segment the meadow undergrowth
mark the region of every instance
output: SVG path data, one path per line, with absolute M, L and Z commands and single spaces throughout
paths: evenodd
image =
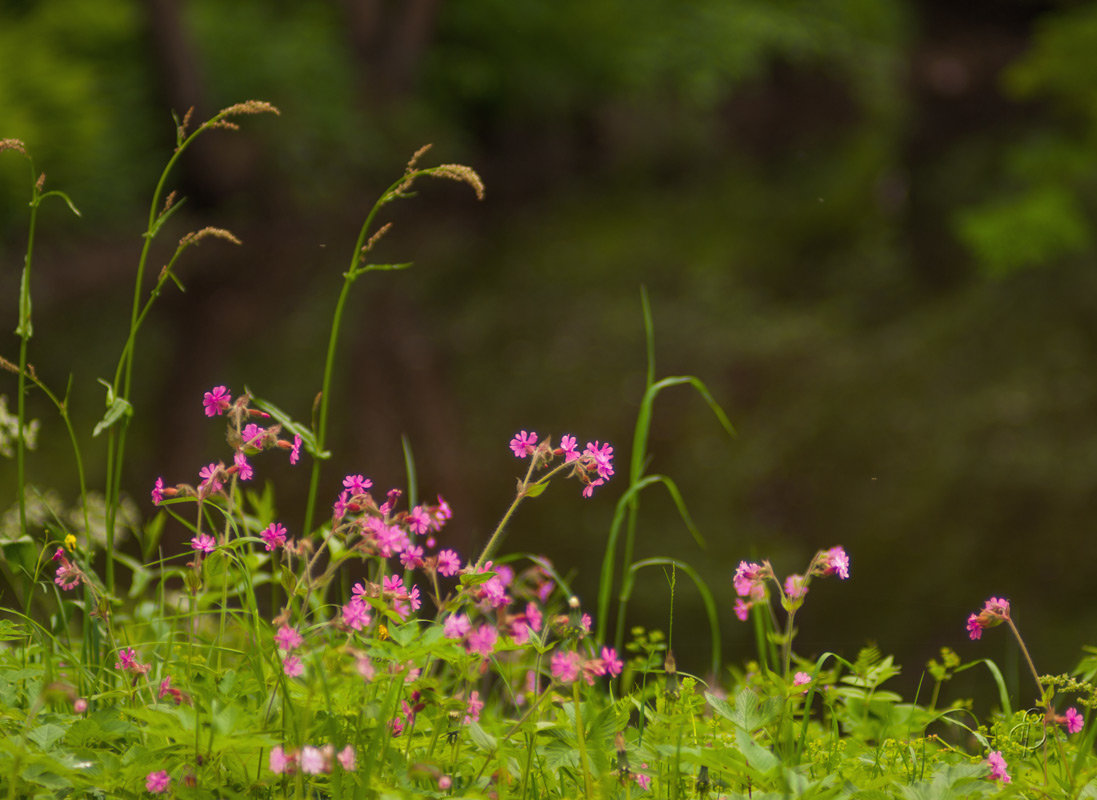
M 134 414 L 134 366 L 142 325 L 188 249 L 208 239 L 242 246 L 231 232 L 211 226 L 183 235 L 156 277 L 146 275 L 151 249 L 183 203 L 167 190 L 173 167 L 196 138 L 277 108 L 255 101 L 233 105 L 191 130 L 190 114 L 176 122 L 177 145 L 155 188 L 137 267 L 131 314 L 114 373 L 104 380 L 106 413 L 91 432 L 77 431 L 68 412 L 71 382 L 62 393 L 42 382 L 32 363 L 32 270 L 38 208 L 51 197 L 77 207 L 63 192 L 47 189 L 25 142 L 0 139 L 0 154 L 24 159 L 29 168 L 29 226 L 17 307 L 18 354 L 0 365 L 12 378 L 15 412 L 0 395 L 0 454 L 15 461 L 17 501 L 0 526 L 0 797 L 360 798 L 417 797 L 554 798 L 933 798 L 1011 795 L 1057 798 L 1097 797 L 1092 723 L 1097 652 L 1092 649 L 1072 675 L 1042 675 L 1028 653 L 1007 599 L 992 598 L 966 621 L 972 639 L 1001 624 L 1010 629 L 1033 676 L 1033 694 L 1014 706 L 997 665 L 986 659 L 965 663 L 947 648 L 926 667 L 927 679 L 912 702 L 885 687 L 900 668 L 872 646 L 847 656 L 832 651 L 806 658 L 795 651 L 796 617 L 814 580 L 851 578 L 851 558 L 840 545 L 818 551 L 802 572 L 780 576 L 768 560 L 727 565 L 737 604 L 722 609 L 702 577 L 680 554 L 635 560 L 641 495 L 647 488 L 665 489 L 698 546 L 706 543 L 673 479 L 648 472 L 647 443 L 656 397 L 679 384 L 698 392 L 726 435 L 735 430 L 703 382 L 692 376 L 656 377 L 652 315 L 646 293 L 641 294 L 647 349 L 646 380 L 625 477 L 616 476 L 614 447 L 593 433 L 515 432 L 508 445 L 520 469 L 513 500 L 478 552 L 461 552 L 447 543 L 447 524 L 455 512 L 442 496 L 421 502 L 409 451 L 407 487 L 378 487 L 362 472 L 338 477 L 325 469 L 331 392 L 347 298 L 358 277 L 410 266 L 367 261 L 390 225 L 378 225 L 378 212 L 433 178 L 460 181 L 482 198 L 485 190 L 474 170 L 454 163 L 422 168 L 423 148 L 367 213 L 342 274 L 311 419 L 303 423 L 246 387 L 212 386 L 192 407 L 224 431 L 224 447 L 188 475 L 149 476 L 146 500 L 135 502 L 122 490 L 128 426 Z M 595 609 L 585 609 L 547 558 L 506 554 L 505 535 L 519 505 L 566 481 L 594 503 L 616 493 Z M 683 574 L 701 597 L 711 630 L 711 671 L 704 677 L 678 671 L 669 633 L 628 626 L 627 606 L 640 580 L 654 580 L 652 566 L 675 585 Z M 81 498 L 70 508 L 47 484 L 29 478 L 42 421 L 29 419 L 27 397 L 43 396 L 64 427 Z M 299 530 L 280 517 L 264 468 L 280 457 L 307 473 L 308 493 Z M 955 674 L 977 668 L 998 688 L 999 709 L 981 720 L 964 699 L 941 696 Z M 719 622 L 730 614 L 752 627 L 757 647 L 755 661 L 724 664 Z M 105 459 L 103 490 L 88 487 L 85 458 Z

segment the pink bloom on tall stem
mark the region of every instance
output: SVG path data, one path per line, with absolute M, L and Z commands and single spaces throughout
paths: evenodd
M 516 457 L 523 458 L 530 455 L 535 451 L 535 447 L 538 437 L 537 432 L 529 432 L 522 430 L 512 438 L 509 445 Z
M 986 601 L 983 609 L 977 614 L 970 615 L 966 623 L 966 627 L 969 637 L 973 640 L 979 639 L 983 629 L 996 626 L 1010 619 L 1010 605 L 1007 599 L 992 597 Z
M 146 788 L 149 793 L 163 793 L 167 791 L 170 786 L 170 777 L 165 770 L 158 771 L 149 773 L 146 778 Z
M 62 589 L 68 591 L 76 588 L 82 578 L 82 574 L 79 568 L 76 566 L 66 557 L 62 548 L 58 548 L 52 558 L 59 563 L 55 573 L 54 583 Z
M 199 534 L 191 539 L 191 545 L 194 550 L 201 553 L 208 554 L 212 553 L 216 548 L 216 540 L 211 536 L 207 534 Z
M 551 661 L 551 671 L 553 678 L 563 683 L 571 683 L 578 677 L 580 669 L 580 657 L 578 653 L 573 651 L 563 651 L 557 650 L 553 655 Z
M 295 464 L 299 461 L 302 442 L 302 437 L 299 435 L 295 435 L 292 450 L 291 448 L 290 461 L 291 465 Z
M 735 615 L 740 621 L 744 622 L 748 620 L 752 603 L 746 602 L 741 598 L 737 598 L 734 607 L 734 611 Z
M 223 470 L 223 464 L 218 463 L 211 463 L 201 469 L 199 474 L 202 480 L 199 486 L 200 496 L 205 497 L 220 490 L 224 487 L 219 478 L 220 471 Z
M 576 437 L 567 434 L 561 437 L 560 446 L 565 459 L 565 463 L 569 463 L 580 458 L 580 454 L 577 448 L 577 441 Z
M 151 498 L 154 505 L 158 505 L 163 501 L 164 493 L 164 485 L 162 477 L 158 477 L 151 492 Z
M 607 647 L 603 647 L 601 651 L 601 657 L 605 667 L 605 673 L 611 676 L 615 676 L 620 675 L 623 669 L 623 663 L 618 657 L 615 649 Z
M 1000 751 L 993 751 L 988 756 L 986 760 L 991 770 L 990 775 L 992 779 L 1001 781 L 1002 783 L 1007 784 L 1011 782 L 1011 778 L 1007 772 L 1007 765 Z
M 469 619 L 465 614 L 457 613 L 447 617 L 444 624 L 444 636 L 449 639 L 460 640 L 471 630 L 471 623 Z
M 766 576 L 767 571 L 762 564 L 751 562 L 741 561 L 736 570 L 733 580 L 734 586 L 738 595 L 744 597 L 753 596 L 756 591 L 755 587 L 761 586 Z
M 593 495 L 593 490 L 599 486 L 604 485 L 605 482 L 603 478 L 598 478 L 591 481 L 585 485 L 581 493 L 583 497 L 589 499 Z
M 279 523 L 272 523 L 259 534 L 263 540 L 267 551 L 274 551 L 277 547 L 285 544 L 287 537 L 287 531 L 285 527 Z
M 204 393 L 203 398 L 203 403 L 205 410 L 205 414 L 209 417 L 217 416 L 222 414 L 227 411 L 231 403 L 231 396 L 225 386 L 218 386 Z

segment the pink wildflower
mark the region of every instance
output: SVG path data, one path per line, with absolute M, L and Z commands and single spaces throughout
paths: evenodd
M 417 545 L 413 545 L 406 548 L 400 555 L 400 562 L 405 569 L 411 570 L 416 569 L 423 565 L 423 548 Z
M 254 474 L 253 469 L 247 460 L 243 452 L 237 451 L 234 455 L 234 463 L 237 470 L 237 475 L 241 481 L 248 481 L 252 479 Z
M 620 675 L 623 669 L 623 663 L 618 657 L 615 649 L 607 647 L 603 647 L 601 651 L 601 657 L 605 667 L 605 674 L 612 676 Z
M 167 791 L 170 786 L 170 778 L 168 774 L 164 769 L 159 771 L 151 772 L 146 777 L 146 788 L 149 793 L 163 793 Z
M 216 540 L 211 536 L 207 534 L 199 534 L 191 539 L 191 545 L 194 550 L 201 553 L 210 554 L 216 549 Z
M 287 537 L 287 531 L 285 527 L 279 523 L 272 523 L 260 533 L 260 537 L 264 540 L 266 551 L 272 551 L 285 544 Z
M 438 779 L 438 787 L 440 791 L 445 791 L 451 788 L 452 784 L 452 780 L 450 776 L 443 774 Z
M 741 598 L 737 598 L 734 607 L 735 616 L 741 621 L 745 622 L 749 617 L 750 610 L 752 606 L 752 603 L 746 602 Z
M 803 686 L 802 693 L 806 694 L 808 690 L 807 684 L 811 684 L 811 677 L 808 673 L 801 671 L 795 673 L 793 680 L 793 686 Z
M 340 764 L 345 771 L 352 772 L 356 769 L 356 752 L 353 746 L 348 744 L 338 753 L 337 758 Z
M 983 629 L 995 626 L 1010 619 L 1010 606 L 1008 600 L 1002 598 L 992 597 L 985 604 L 981 612 L 969 616 L 966 624 L 966 628 L 970 638 L 974 640 L 981 638 L 981 633 Z
M 290 460 L 291 466 L 299 462 L 302 443 L 302 437 L 299 435 L 295 435 L 292 450 L 291 448 Z
M 412 532 L 418 535 L 426 533 L 429 528 L 431 523 L 431 519 L 427 512 L 422 507 L 417 505 L 410 511 L 408 519 L 408 525 Z
M 530 455 L 535 451 L 535 447 L 538 437 L 536 432 L 528 432 L 523 430 L 512 438 L 509 445 L 516 457 L 523 458 Z
M 471 694 L 468 701 L 466 709 L 466 713 L 463 720 L 463 724 L 469 724 L 470 722 L 479 720 L 481 710 L 484 706 L 484 702 L 480 699 L 478 691 L 474 690 Z
M 993 751 L 988 756 L 986 760 L 990 768 L 990 777 L 995 780 L 999 780 L 1006 785 L 1011 782 L 1011 778 L 1007 772 L 1007 765 L 1000 751 Z
M 227 411 L 231 403 L 231 396 L 225 386 L 218 386 L 203 394 L 203 402 L 206 416 L 211 417 L 220 415 Z
M 614 473 L 612 462 L 613 454 L 613 448 L 609 443 L 601 444 L 597 441 L 593 442 L 587 442 L 583 456 L 593 459 L 597 471 L 601 479 L 606 480 L 610 479 Z
M 841 546 L 837 546 L 821 553 L 818 558 L 816 574 L 821 577 L 826 577 L 836 573 L 842 581 L 849 578 L 849 557 Z
M 297 677 L 303 674 L 303 665 L 300 659 L 296 656 L 288 656 L 283 663 L 283 673 L 289 677 Z
M 805 596 L 808 590 L 807 585 L 807 579 L 804 575 L 792 574 L 787 577 L 784 585 L 785 593 L 790 600 L 800 600 Z
M 527 604 L 525 611 L 525 618 L 533 632 L 539 632 L 543 625 L 543 616 L 540 610 L 536 604 L 531 602 Z
M 463 638 L 471 629 L 471 623 L 468 617 L 464 614 L 452 614 L 446 618 L 444 625 L 444 634 L 446 638 L 458 640 Z
M 164 485 L 162 477 L 158 477 L 151 492 L 151 498 L 154 505 L 158 505 L 163 501 L 164 495 Z
M 569 435 L 563 435 L 560 442 L 562 454 L 566 463 L 579 459 L 580 455 L 577 449 L 577 442 L 576 437 Z
M 54 583 L 62 589 L 67 591 L 75 588 L 80 582 L 82 578 L 82 573 L 78 567 L 73 564 L 66 556 L 62 548 L 57 548 L 52 560 L 58 561 L 59 563 L 55 573 Z
M 460 569 L 460 560 L 458 555 L 453 549 L 447 549 L 438 552 L 438 573 L 446 577 L 450 577 L 456 574 Z
M 269 757 L 269 764 L 270 770 L 276 774 L 281 774 L 293 771 L 296 761 L 296 755 L 292 753 L 287 754 L 284 750 L 282 746 L 278 745 L 271 749 Z
M 752 562 L 741 561 L 737 568 L 733 579 L 733 583 L 737 593 L 741 597 L 750 597 L 754 599 L 762 599 L 755 594 L 760 586 L 764 592 L 764 580 L 769 577 L 770 571 L 764 565 Z
M 88 701 L 84 698 L 77 698 L 73 703 L 73 709 L 75 714 L 82 714 L 88 710 Z
M 118 655 L 119 659 L 115 665 L 115 669 L 126 671 L 134 671 L 137 665 L 135 649 L 131 647 L 120 650 Z
M 553 655 L 551 661 L 551 672 L 554 679 L 558 680 L 562 683 L 571 683 L 578 677 L 580 666 L 580 657 L 578 653 L 571 651 L 566 652 L 558 650 Z
M 241 432 L 241 436 L 244 446 L 262 450 L 263 444 L 263 440 L 267 432 L 265 428 L 253 423 L 248 423 Z
M 301 749 L 300 758 L 300 767 L 302 772 L 306 774 L 319 774 L 330 771 L 330 766 L 327 764 L 321 749 L 311 746 L 305 746 Z
M 349 491 L 351 495 L 364 494 L 373 486 L 372 480 L 366 478 L 359 473 L 354 475 L 347 475 L 341 484 Z
M 274 639 L 279 648 L 284 651 L 291 651 L 301 646 L 303 639 L 296 629 L 284 624 L 274 635 Z
M 649 790 L 651 783 L 651 777 L 646 774 L 638 771 L 635 775 L 636 782 L 641 789 L 645 791 Z M 648 769 L 648 764 L 646 763 L 641 763 L 641 769 Z
M 1084 718 L 1082 714 L 1078 712 L 1076 708 L 1072 707 L 1067 709 L 1063 718 L 1062 723 L 1070 734 L 1076 733 L 1082 730 L 1084 726 Z
M 497 629 L 490 625 L 484 624 L 479 626 L 476 630 L 469 634 L 467 641 L 467 648 L 469 653 L 474 653 L 486 657 L 491 655 L 493 647 L 498 637 Z
M 371 616 L 369 612 L 367 604 L 358 598 L 353 598 L 350 602 L 343 606 L 342 611 L 344 624 L 348 627 L 356 631 L 360 631 L 371 622 Z
M 222 490 L 223 486 L 219 478 L 219 474 L 223 469 L 223 464 L 218 463 L 211 463 L 201 469 L 199 474 L 202 480 L 199 486 L 199 490 L 200 496 L 205 497 Z
M 376 672 L 371 659 L 367 656 L 362 655 L 357 658 L 356 663 L 356 670 L 361 677 L 368 682 L 374 678 Z

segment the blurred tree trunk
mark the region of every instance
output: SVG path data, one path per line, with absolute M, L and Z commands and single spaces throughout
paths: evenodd
M 372 101 L 389 102 L 405 96 L 413 87 L 418 67 L 433 37 L 442 0 L 338 0 L 346 20 L 348 37 L 354 54 L 362 70 L 361 88 L 368 105 Z

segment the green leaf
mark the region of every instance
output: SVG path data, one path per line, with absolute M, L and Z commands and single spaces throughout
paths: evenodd
M 485 751 L 493 752 L 497 747 L 497 740 L 492 736 L 483 730 L 479 723 L 473 720 L 468 725 L 470 736 L 475 744 Z
M 113 386 L 102 379 L 97 380 L 107 388 L 107 411 L 103 418 L 94 428 L 93 437 L 97 437 L 102 432 L 113 425 L 124 416 L 132 416 L 133 410 L 131 404 L 123 398 L 115 396 Z
M 269 414 L 281 424 L 283 428 L 293 434 L 300 436 L 303 444 L 308 452 L 318 459 L 328 459 L 332 456 L 329 450 L 320 451 L 317 446 L 315 437 L 311 431 L 301 424 L 296 422 L 286 413 L 272 403 L 254 395 L 249 388 L 245 386 L 245 390 L 252 398 L 252 403 L 261 410 Z
M 40 201 L 50 197 L 58 197 L 63 200 L 75 216 L 82 217 L 81 213 L 77 208 L 69 196 L 65 192 L 58 190 L 52 190 L 41 195 L 39 199 Z

